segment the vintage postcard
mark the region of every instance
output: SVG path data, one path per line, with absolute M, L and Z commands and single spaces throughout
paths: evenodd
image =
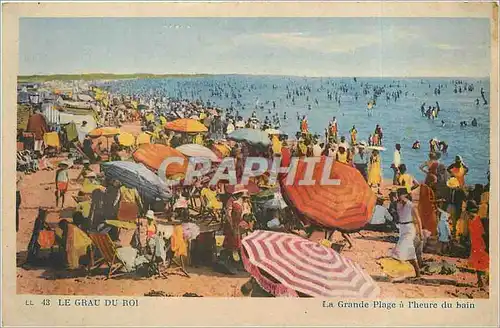
M 6 326 L 158 326 L 319 325 L 323 326 L 498 325 L 498 6 L 494 3 L 237 3 L 131 3 L 3 3 L 2 54 L 2 324 Z

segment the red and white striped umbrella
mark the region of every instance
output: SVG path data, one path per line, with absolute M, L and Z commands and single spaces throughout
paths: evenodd
M 257 281 L 262 288 L 276 296 L 297 296 L 298 292 L 314 297 L 373 298 L 379 295 L 379 288 L 370 276 L 356 263 L 349 259 L 342 256 L 332 249 L 295 235 L 268 231 L 255 231 L 242 240 L 242 257 L 245 268 Z M 269 279 L 266 275 L 274 278 Z

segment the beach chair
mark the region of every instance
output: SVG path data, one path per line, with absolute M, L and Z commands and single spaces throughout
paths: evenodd
M 89 268 L 89 272 L 90 272 L 100 267 L 105 263 L 108 265 L 109 269 L 107 277 L 109 279 L 118 270 L 124 268 L 124 263 L 118 258 L 117 253 L 116 247 L 107 233 L 90 233 L 89 235 L 95 247 L 100 251 L 101 257 L 96 261 L 94 261 L 94 252 L 92 251 L 91 259 L 91 263 Z
M 189 190 L 189 197 L 188 202 L 189 200 L 189 207 L 188 205 L 189 210 L 194 211 L 194 212 L 199 214 L 201 211 L 201 205 L 199 207 L 198 204 L 201 204 L 201 187 L 195 186 Z

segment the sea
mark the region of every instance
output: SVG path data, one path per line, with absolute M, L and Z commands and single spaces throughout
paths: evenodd
M 486 183 L 489 166 L 490 144 L 490 110 L 489 99 L 490 91 L 488 78 L 340 78 L 326 78 L 238 75 L 210 75 L 193 77 L 141 79 L 109 81 L 104 84 L 113 92 L 126 95 L 157 96 L 202 101 L 221 108 L 234 107 L 246 119 L 255 111 L 262 122 L 266 116 L 280 115 L 281 130 L 293 138 L 299 129 L 298 117 L 307 116 L 310 130 L 322 136 L 331 119 L 336 116 L 340 134 L 349 139 L 349 131 L 354 124 L 358 132 L 358 140 L 366 141 L 378 123 L 382 127 L 384 134 L 383 138 L 382 167 L 384 178 L 392 178 L 391 166 L 395 143 L 402 145 L 402 159 L 411 174 L 421 181 L 425 176 L 418 168 L 428 157 L 430 139 L 435 138 L 449 143 L 448 154 L 440 159 L 447 165 L 453 163 L 455 155 L 460 155 L 470 170 L 466 178 L 466 184 Z M 421 106 L 425 101 L 425 108 L 439 104 L 440 110 L 438 118 L 434 120 L 422 117 Z M 378 96 L 371 117 L 367 111 L 367 103 L 373 99 L 374 87 L 384 91 Z M 421 150 L 413 150 L 412 145 L 415 140 L 420 140 Z M 400 94 L 398 100 L 386 95 L 392 96 L 398 90 Z M 484 89 L 484 98 L 489 103 L 484 104 L 480 89 Z M 471 122 L 475 117 L 478 123 L 476 127 L 471 126 Z M 466 121 L 469 125 L 461 126 L 461 121 Z M 469 85 L 473 85 L 473 90 L 469 91 Z

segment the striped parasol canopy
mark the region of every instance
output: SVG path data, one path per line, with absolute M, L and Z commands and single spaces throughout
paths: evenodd
M 171 147 L 165 145 L 159 144 L 143 144 L 133 153 L 133 157 L 136 162 L 142 163 L 148 167 L 156 171 L 159 170 L 161 165 L 166 158 L 171 157 L 179 157 L 184 159 L 184 164 L 173 163 L 168 166 L 165 174 L 169 177 L 185 174 L 187 167 L 188 162 L 186 158 L 182 153 L 175 149 Z
M 208 148 L 198 144 L 185 144 L 176 148 L 176 150 L 189 157 L 195 157 L 206 158 L 210 159 L 210 161 L 217 163 L 221 161 L 221 157 L 220 159 L 213 151 Z
M 313 297 L 373 298 L 379 295 L 380 289 L 371 277 L 356 263 L 349 259 L 342 256 L 332 249 L 295 235 L 268 231 L 256 230 L 242 240 L 242 258 L 245 269 L 252 275 L 263 289 L 275 296 L 288 297 L 297 297 L 300 293 Z
M 169 122 L 166 123 L 165 128 L 166 130 L 170 130 L 178 132 L 193 133 L 206 132 L 208 131 L 207 127 L 195 119 L 183 118 L 184 119 L 179 119 Z
M 354 231 L 360 229 L 370 221 L 376 201 L 376 196 L 370 188 L 359 171 L 349 165 L 333 161 L 328 179 L 338 179 L 341 184 L 327 184 L 321 183 L 324 168 L 328 157 L 322 156 L 320 162 L 316 163 L 312 177 L 314 181 L 312 185 L 299 184 L 304 178 L 308 164 L 303 159 L 299 160 L 293 183 L 287 184 L 287 176 L 281 177 L 280 182 L 285 200 L 299 212 L 309 221 L 322 227 L 338 229 L 345 231 Z

